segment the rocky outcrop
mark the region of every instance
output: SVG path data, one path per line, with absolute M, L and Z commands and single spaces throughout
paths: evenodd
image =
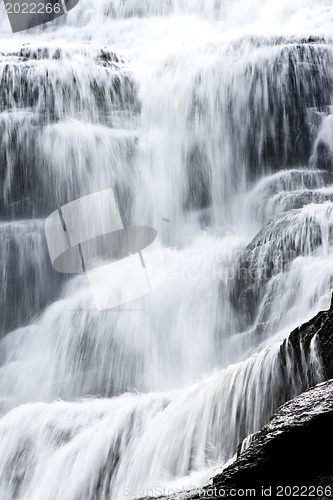
M 289 497 L 289 486 L 299 497 L 302 489 L 304 497 L 322 498 L 333 498 L 333 460 L 330 451 L 333 444 L 333 439 L 331 429 L 333 417 L 333 380 L 321 384 L 285 404 L 276 411 L 271 420 L 258 434 L 254 436 L 248 449 L 240 455 L 238 459 L 221 473 L 213 478 L 212 483 L 207 489 L 218 492 L 224 491 L 224 495 L 212 495 L 211 498 L 234 498 L 232 490 L 246 489 L 253 488 L 256 492 L 256 497 L 263 497 L 262 488 L 274 498 L 279 496 L 283 498 Z
M 264 166 L 270 165 L 274 169 L 286 165 L 299 165 L 307 162 L 310 154 L 313 134 L 313 123 L 309 114 L 310 110 L 324 111 L 330 103 L 330 93 L 332 89 L 332 81 L 330 75 L 330 69 L 332 65 L 332 50 L 330 44 L 316 43 L 294 43 L 281 43 L 281 52 L 271 59 L 267 67 L 267 73 L 263 74 L 256 66 L 249 66 L 245 75 L 250 84 L 251 97 L 248 111 L 252 121 L 252 128 L 248 129 L 248 142 L 249 164 L 255 166 L 258 171 Z M 256 101 L 257 97 L 256 92 L 262 86 L 261 98 L 262 106 L 258 107 Z
M 218 193 L 225 200 L 246 181 L 251 182 L 257 180 L 259 176 L 285 168 L 298 167 L 308 164 L 319 129 L 324 118 L 330 114 L 332 83 L 333 52 L 331 42 L 319 38 L 299 39 L 277 38 L 270 40 L 260 37 L 244 38 L 231 41 L 228 50 L 215 59 L 210 69 L 197 72 L 193 87 L 192 105 L 188 111 L 187 127 L 191 132 L 191 138 L 187 146 L 186 156 L 188 183 L 188 192 L 184 193 L 184 208 L 206 209 Z M 312 167 L 319 168 L 332 167 L 318 156 L 313 158 Z M 210 142 L 202 138 L 216 136 L 216 144 L 213 150 Z M 238 64 L 229 72 L 230 61 L 236 59 Z M 219 176 L 213 173 L 219 165 Z M 214 106 L 207 104 L 214 102 Z
M 331 69 L 332 65 L 332 45 L 316 39 L 312 41 L 280 40 L 281 45 L 269 46 L 265 40 L 254 44 L 253 53 L 259 53 L 257 58 L 248 58 L 248 62 L 242 69 L 240 77 L 246 84 L 247 89 L 243 95 L 247 99 L 238 102 L 236 107 L 232 88 L 227 90 L 230 94 L 229 125 L 234 135 L 237 152 L 237 143 L 243 135 L 238 128 L 246 123 L 247 136 L 245 144 L 247 153 L 246 160 L 251 167 L 248 174 L 253 177 L 269 167 L 273 170 L 289 165 L 298 165 L 306 164 L 311 153 L 312 143 L 318 127 L 314 120 L 329 114 L 330 97 L 332 89 Z M 239 110 L 243 105 L 244 121 L 239 122 Z M 262 59 L 267 59 L 263 70 Z
M 333 379 L 333 300 L 333 295 L 330 309 L 327 311 L 322 311 L 309 321 L 293 331 L 286 340 L 285 340 L 281 349 L 288 347 L 292 349 L 296 356 L 299 365 L 304 362 L 304 353 L 309 351 L 311 347 L 311 342 L 316 341 L 316 348 L 321 360 L 321 368 L 323 371 L 323 376 L 325 380 Z
M 133 81 L 129 73 L 126 60 L 107 48 L 87 48 L 83 46 L 78 46 L 74 49 L 69 47 L 45 46 L 33 46 L 26 44 L 15 52 L 0 53 L 0 111 L 27 109 L 38 115 L 38 121 L 43 123 L 61 119 L 74 113 L 95 122 L 98 113 L 99 121 L 113 110 L 112 106 L 122 109 L 127 109 L 135 103 L 136 99 Z M 82 91 L 89 88 L 90 92 Z
M 268 223 L 269 220 L 280 215 L 285 212 L 295 209 L 299 209 L 311 203 L 317 204 L 321 204 L 327 201 L 333 201 L 333 191 L 326 187 L 332 184 L 333 180 L 333 176 L 323 170 L 313 169 L 307 167 L 297 168 L 298 169 L 283 170 L 271 175 L 265 177 L 254 186 L 247 194 L 247 199 L 253 213 L 256 222 L 262 226 Z
M 231 291 L 231 300 L 239 313 L 244 329 L 249 327 L 256 318 L 258 324 L 270 321 L 267 317 L 267 312 L 263 309 L 257 318 L 259 306 L 267 292 L 267 285 L 274 276 L 285 273 L 297 257 L 313 255 L 319 248 L 323 248 L 327 244 L 331 244 L 333 224 L 333 205 L 330 201 L 324 204 L 312 204 L 285 212 L 271 219 L 260 231 L 238 257 L 234 274 L 235 278 L 233 287 Z

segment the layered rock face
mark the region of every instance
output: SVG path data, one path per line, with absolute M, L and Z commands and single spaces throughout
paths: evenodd
M 139 109 L 133 81 L 128 68 L 128 61 L 110 49 L 85 45 L 53 44 L 40 45 L 28 43 L 20 46 L 15 50 L 0 50 L 0 175 L 0 274 L 2 278 L 2 294 L 0 300 L 0 338 L 9 332 L 28 323 L 38 316 L 44 308 L 58 298 L 69 277 L 55 272 L 51 267 L 45 239 L 44 220 L 54 209 L 78 196 L 111 185 L 125 197 L 131 188 L 127 173 L 120 174 L 123 161 L 130 169 L 136 138 L 131 121 Z
M 130 157 L 132 137 L 119 138 L 123 143 L 117 145 L 117 137 L 112 136 L 111 129 L 116 129 L 122 116 L 135 108 L 136 104 L 134 85 L 129 73 L 126 60 L 108 49 L 83 46 L 71 47 L 65 44 L 61 47 L 55 45 L 41 46 L 27 44 L 15 51 L 0 52 L 0 131 L 1 135 L 0 168 L 1 175 L 0 206 L 2 214 L 11 218 L 46 216 L 60 198 L 65 201 L 80 193 L 94 163 L 93 158 L 89 158 L 89 153 L 94 147 L 96 141 L 104 142 L 114 140 L 114 149 L 122 147 Z M 82 146 L 81 153 L 87 164 L 81 166 L 81 170 L 75 174 L 73 163 L 79 164 L 75 146 Z M 72 134 L 72 151 L 67 149 L 68 134 Z M 62 166 L 58 156 L 63 151 Z

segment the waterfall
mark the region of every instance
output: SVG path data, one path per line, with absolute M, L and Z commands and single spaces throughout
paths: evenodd
M 324 0 L 217 0 L 82 0 L 68 15 L 47 25 L 13 35 L 1 2 L 0 48 L 0 280 L 0 500 L 27 499 L 115 499 L 161 494 L 161 488 L 201 486 L 233 457 L 241 443 L 266 424 L 277 407 L 325 378 L 315 335 L 307 349 L 297 352 L 286 338 L 292 330 L 329 305 L 333 279 L 333 180 L 332 176 L 333 10 L 330 1 Z M 86 275 L 62 275 L 51 268 L 43 225 L 48 214 L 74 199 L 112 187 L 125 225 L 153 226 L 160 236 L 167 280 L 145 297 L 98 313 Z

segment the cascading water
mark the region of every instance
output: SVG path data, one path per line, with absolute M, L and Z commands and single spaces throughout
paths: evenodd
M 118 499 L 148 491 L 158 495 L 164 487 L 200 486 L 235 454 L 238 443 L 261 428 L 279 405 L 324 378 L 316 337 L 297 361 L 291 344 L 282 342 L 291 330 L 329 305 L 333 276 L 332 98 L 333 90 L 332 6 L 325 0 L 280 1 L 276 0 L 83 0 L 67 17 L 27 33 L 11 35 L 2 3 L 0 7 L 0 158 L 1 178 L 0 201 L 0 271 L 2 290 L 0 326 L 0 500 L 25 499 Z M 58 276 L 48 259 L 43 222 L 52 211 L 75 198 L 113 187 L 125 223 L 153 226 L 161 234 L 167 281 L 148 295 L 129 304 L 101 312 L 97 312 L 86 276 Z

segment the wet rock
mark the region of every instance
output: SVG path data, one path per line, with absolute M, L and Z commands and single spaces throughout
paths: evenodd
M 272 45 L 263 40 L 256 40 L 251 56 L 247 55 L 247 62 L 235 77 L 240 78 L 246 87 L 237 102 L 234 94 L 235 82 L 231 81 L 225 93 L 231 99 L 227 106 L 228 118 L 228 128 L 234 141 L 234 150 L 238 161 L 249 166 L 247 173 L 249 179 L 254 179 L 257 175 L 270 168 L 272 172 L 289 165 L 298 166 L 307 164 L 321 119 L 314 123 L 312 116 L 315 111 L 320 118 L 329 113 L 328 107 L 331 102 L 332 81 L 331 74 L 333 64 L 331 44 L 315 38 L 308 40 L 279 40 Z M 247 152 L 243 158 L 237 156 L 238 150 Z M 242 120 L 238 119 L 241 112 Z
M 56 193 L 52 189 L 57 182 L 50 184 L 53 167 L 49 157 L 44 156 L 45 133 L 53 126 L 59 125 L 57 132 L 70 121 L 76 120 L 82 131 L 85 123 L 89 127 L 91 123 L 101 128 L 93 133 L 105 136 L 110 129 L 125 129 L 124 117 L 129 123 L 139 110 L 134 84 L 127 65 L 127 60 L 109 49 L 83 46 L 35 46 L 26 43 L 16 51 L 0 52 L 0 207 L 2 218 L 45 216 L 60 203 Z M 70 167 L 75 169 L 75 158 L 69 156 Z M 134 148 L 132 144 L 124 147 L 132 153 Z M 54 171 L 54 176 L 58 181 L 58 172 Z
M 298 360 L 298 365 L 302 364 L 304 353 L 308 352 L 311 347 L 311 343 L 315 337 L 315 339 L 321 360 L 321 369 L 318 365 L 317 370 L 322 369 L 323 371 L 323 376 L 325 380 L 333 379 L 333 358 L 332 354 L 333 350 L 333 295 L 330 309 L 327 311 L 321 311 L 313 318 L 308 322 L 302 325 L 293 331 L 285 341 L 281 349 L 282 357 L 283 355 L 283 348 L 288 344 L 293 350 Z
M 283 213 L 272 219 L 266 224 L 239 256 L 234 273 L 235 279 L 231 294 L 231 301 L 240 314 L 244 327 L 251 325 L 256 317 L 259 305 L 266 293 L 265 285 L 275 276 L 288 270 L 290 263 L 299 256 L 310 256 L 322 245 L 331 241 L 333 236 L 333 203 L 307 205 L 300 209 L 296 209 Z
M 197 209 L 206 208 L 218 186 L 221 199 L 227 199 L 245 183 L 257 180 L 261 175 L 278 171 L 282 168 L 299 167 L 308 163 L 321 122 L 329 112 L 333 82 L 331 76 L 333 65 L 332 45 L 319 38 L 313 38 L 300 40 L 280 38 L 271 41 L 258 37 L 250 40 L 246 37 L 239 40 L 233 40 L 210 65 L 208 70 L 198 71 L 193 87 L 192 104 L 188 111 L 187 124 L 193 143 L 187 152 L 188 193 L 184 196 L 186 206 Z M 202 141 L 203 134 L 211 134 L 218 139 L 213 151 L 209 141 Z M 217 164 L 221 171 L 217 180 L 213 174 Z M 314 167 L 326 167 L 323 162 L 319 165 L 314 161 Z M 230 62 L 237 60 L 236 67 Z M 192 178 L 196 180 L 194 190 Z M 239 86 L 241 80 L 245 85 Z M 209 105 L 213 100 L 214 106 Z
M 333 189 L 324 187 L 333 183 L 333 178 L 329 173 L 321 170 L 302 167 L 304 168 L 297 169 L 283 170 L 271 175 L 265 177 L 257 183 L 246 195 L 247 204 L 247 208 L 253 215 L 253 219 L 256 225 L 264 226 L 272 218 L 280 215 L 285 212 L 295 209 L 302 208 L 306 205 L 313 203 L 319 204 L 328 201 L 333 201 Z
M 124 58 L 105 48 L 88 50 L 84 47 L 77 47 L 74 51 L 69 49 L 50 46 L 42 47 L 26 45 L 22 47 L 15 53 L 0 53 L 0 111 L 19 110 L 26 109 L 37 114 L 41 123 L 60 120 L 73 115 L 87 118 L 92 121 L 96 121 L 96 114 L 100 115 L 99 123 L 103 117 L 110 119 L 112 107 L 126 109 L 136 104 L 135 88 L 127 67 L 127 62 Z M 83 88 L 91 90 L 83 93 Z
M 245 452 L 241 454 L 236 461 L 219 475 L 215 476 L 209 489 L 223 490 L 226 498 L 232 498 L 230 494 L 232 489 L 255 488 L 257 497 L 261 497 L 262 488 L 272 488 L 272 497 L 276 499 L 278 491 L 282 491 L 281 498 L 287 498 L 290 486 L 294 488 L 295 495 L 300 494 L 301 490 L 296 487 L 303 487 L 303 496 L 317 498 L 333 498 L 333 460 L 329 452 L 333 444 L 331 425 L 333 417 L 333 380 L 320 384 L 285 404 L 277 410 L 268 424 L 258 433 L 254 436 L 250 445 Z M 313 490 L 311 496 L 309 488 Z M 211 497 L 218 498 L 218 494 Z

